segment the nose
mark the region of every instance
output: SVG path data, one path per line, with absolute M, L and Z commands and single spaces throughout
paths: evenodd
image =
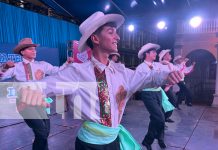
M 116 33 L 115 32 L 115 37 L 118 42 L 120 40 L 120 36 Z

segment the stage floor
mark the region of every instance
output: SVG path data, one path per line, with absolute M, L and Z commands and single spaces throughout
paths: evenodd
M 175 110 L 171 118 L 176 122 L 172 123 L 165 123 L 168 127 L 165 131 L 165 141 L 167 145 L 167 150 L 218 150 L 218 108 L 214 108 L 212 107 L 195 105 L 192 107 L 187 107 L 185 104 L 180 105 L 182 110 Z M 66 112 L 65 119 L 61 119 L 61 115 L 53 114 L 55 115 L 50 116 L 51 120 L 51 130 L 49 138 L 49 150 L 58 150 L 62 149 L 67 150 L 74 150 L 74 143 L 76 136 L 76 134 L 82 122 L 79 120 L 73 120 L 69 112 Z M 0 150 L 12 150 L 16 149 L 23 150 L 31 150 L 31 144 L 33 140 L 33 134 L 30 128 L 21 120 L 0 120 Z M 140 143 L 147 131 L 149 120 L 149 115 L 142 101 L 132 100 L 128 102 L 126 110 L 122 120 L 122 124 L 130 131 L 135 139 Z M 160 150 L 159 146 L 156 140 L 152 146 L 153 150 Z

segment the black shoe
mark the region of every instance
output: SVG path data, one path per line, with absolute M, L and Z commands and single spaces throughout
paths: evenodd
M 168 126 L 166 125 L 164 125 L 164 129 L 167 130 L 168 128 Z
M 168 118 L 164 121 L 166 122 L 173 123 L 174 121 L 172 119 Z
M 161 149 L 165 149 L 167 147 L 165 143 L 162 141 L 158 141 L 158 143 Z
M 152 150 L 151 144 L 146 143 L 148 142 L 143 141 L 142 144 L 144 146 L 148 149 L 146 150 Z
M 192 103 L 186 103 L 188 104 L 186 105 L 191 107 L 192 105 Z

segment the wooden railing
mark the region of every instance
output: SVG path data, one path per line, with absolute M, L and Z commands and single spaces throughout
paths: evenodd
M 190 26 L 188 22 L 182 21 L 178 21 L 177 24 L 177 34 L 193 33 L 211 33 L 218 32 L 218 19 L 210 19 L 208 20 L 203 20 L 201 25 L 198 27 L 194 28 Z

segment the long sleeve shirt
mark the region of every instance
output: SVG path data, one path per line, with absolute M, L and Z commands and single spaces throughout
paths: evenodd
M 151 71 L 155 73 L 156 71 L 156 74 L 161 74 L 161 72 L 169 72 L 174 71 L 177 69 L 175 68 L 174 68 L 173 64 L 169 63 L 169 62 L 164 65 L 162 63 L 158 62 L 151 62 L 145 61 L 138 67 L 140 67 L 145 70 L 147 70 L 147 72 Z M 144 91 L 159 91 L 162 89 L 159 87 L 154 87 L 152 88 L 146 88 L 142 90 Z
M 24 66 L 24 64 L 30 63 L 31 68 L 32 80 L 30 81 L 34 81 L 37 80 L 36 77 L 36 72 L 40 70 L 41 71 L 43 72 L 43 77 L 47 76 L 45 75 L 50 75 L 56 73 L 61 70 L 65 68 L 66 66 L 66 64 L 64 64 L 60 67 L 58 67 L 51 65 L 51 64 L 44 61 L 34 61 L 34 60 L 30 62 L 27 60 L 23 58 L 23 61 L 21 62 L 15 63 L 15 66 L 13 68 L 9 68 L 7 71 L 3 72 L 0 78 L 0 80 L 4 80 L 9 78 L 13 78 L 17 81 L 27 81 L 26 74 Z
M 134 71 L 127 68 L 122 64 L 110 61 L 108 66 L 101 63 L 92 56 L 91 60 L 81 64 L 75 63 L 69 65 L 68 67 L 54 75 L 46 77 L 41 81 L 47 83 L 43 92 L 49 96 L 54 95 L 72 94 L 72 98 L 70 103 L 74 103 L 74 112 L 77 113 L 77 119 L 82 119 L 100 123 L 100 110 L 98 92 L 95 74 L 94 71 L 94 67 L 98 67 L 101 71 L 105 70 L 106 78 L 110 100 L 111 111 L 112 127 L 117 127 L 120 122 L 120 115 L 122 119 L 123 112 L 127 101 L 133 93 L 140 89 L 147 87 L 152 87 L 160 85 L 165 81 L 169 72 L 156 72 L 144 69 L 144 67 L 139 67 Z M 124 98 L 124 103 L 121 114 L 118 107 L 120 106 L 118 99 L 122 98 L 123 94 L 122 87 L 127 94 Z

